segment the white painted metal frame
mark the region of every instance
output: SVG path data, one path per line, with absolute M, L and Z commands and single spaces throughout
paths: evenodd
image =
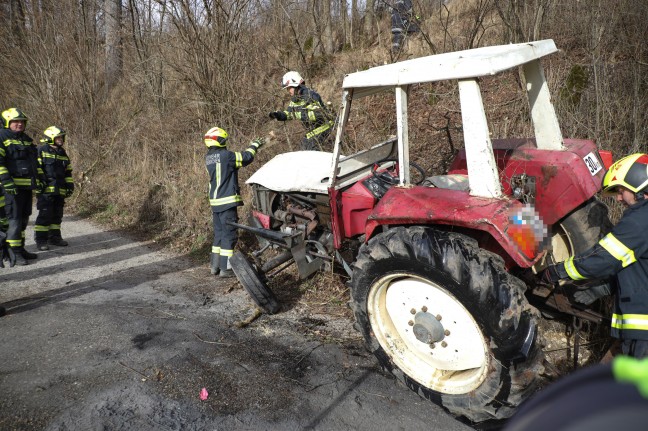
M 477 78 L 498 73 L 521 65 L 526 82 L 531 113 L 538 149 L 562 150 L 562 135 L 539 58 L 558 51 L 552 39 L 534 42 L 486 47 L 424 57 L 377 67 L 347 75 L 343 83 L 342 112 L 336 135 L 332 167 L 328 187 L 334 187 L 344 129 L 348 120 L 352 99 L 366 96 L 390 89 L 395 89 L 400 178 L 400 185 L 409 185 L 409 149 L 407 101 L 407 91 L 410 84 L 448 80 L 458 80 L 464 132 L 465 147 L 470 185 L 470 195 L 497 199 L 502 196 L 502 188 L 495 162 L 489 131 Z

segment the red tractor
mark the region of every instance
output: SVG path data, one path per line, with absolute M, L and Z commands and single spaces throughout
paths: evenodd
M 343 84 L 343 101 L 333 152 L 295 152 L 278 155 L 249 177 L 254 199 L 250 226 L 236 225 L 258 236 L 261 248 L 252 254 L 253 263 L 239 252 L 231 259 L 237 277 L 259 306 L 270 314 L 279 311 L 279 304 L 264 281 L 294 262 L 302 279 L 327 266 L 339 265 L 350 274 L 351 304 L 358 327 L 380 364 L 414 391 L 473 423 L 507 418 L 543 382 L 544 358 L 542 321 L 561 317 L 603 323 L 603 316 L 585 307 L 575 305 L 566 294 L 534 282 L 533 275 L 549 263 L 558 262 L 594 244 L 610 227 L 606 206 L 596 199 L 610 157 L 602 157 L 593 141 L 563 138 L 551 101 L 540 58 L 558 51 L 552 40 L 488 47 L 417 58 L 346 75 Z M 408 132 L 408 89 L 410 85 L 451 79 L 458 83 L 465 149 L 458 152 L 446 175 L 427 176 L 423 169 L 410 162 Z M 491 140 L 478 79 L 519 67 L 526 86 L 535 138 Z M 353 101 L 385 91 L 395 92 L 397 135 L 349 157 L 340 154 Z

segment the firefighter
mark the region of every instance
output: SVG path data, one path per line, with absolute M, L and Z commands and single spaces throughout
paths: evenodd
M 38 256 L 24 249 L 25 232 L 32 209 L 33 191 L 42 188 L 43 171 L 38 167 L 37 156 L 37 150 L 32 139 L 24 132 L 28 118 L 20 109 L 10 108 L 1 113 L 4 128 L 0 130 L 0 179 L 3 189 L 5 201 L 5 210 L 8 221 L 7 236 L 6 240 L 10 254 L 18 265 L 27 265 L 29 259 L 34 259 Z
M 63 146 L 66 138 L 66 131 L 56 126 L 50 126 L 43 133 L 45 137 L 39 141 L 43 144 L 38 148 L 38 162 L 45 176 L 45 185 L 43 191 L 37 195 L 37 208 L 39 212 L 34 225 L 35 242 L 38 250 L 49 250 L 49 245 L 62 246 L 67 246 L 68 242 L 61 237 L 61 225 L 64 209 L 65 199 L 71 196 L 74 190 L 74 185 L 70 160 Z
M 405 38 L 410 33 L 414 33 L 419 31 L 419 28 L 416 22 L 417 18 L 413 13 L 411 0 L 395 0 L 391 6 L 391 21 L 392 25 L 391 29 L 392 35 L 392 53 L 397 54 L 402 50 Z
M 301 146 L 301 150 L 315 150 L 313 151 L 331 150 L 329 137 L 334 124 L 332 116 L 327 109 L 319 94 L 313 90 L 305 86 L 305 82 L 301 75 L 295 71 L 290 71 L 285 74 L 282 79 L 282 87 L 288 90 L 291 100 L 286 110 L 282 111 L 276 111 L 269 113 L 269 117 L 279 121 L 300 120 L 307 130 L 306 134 L 302 141 Z
M 553 383 L 534 395 L 522 405 L 512 418 L 503 424 L 502 431 L 565 431 L 569 430 L 608 431 L 612 428 L 621 425 L 624 431 L 632 431 L 645 430 L 648 419 L 648 359 L 637 359 L 621 355 L 613 359 L 611 363 L 593 365 L 581 368 Z
M 627 208 L 614 228 L 596 244 L 588 250 L 559 263 L 547 267 L 541 274 L 541 278 L 546 282 L 554 284 L 561 280 L 610 279 L 615 282 L 612 289 L 608 290 L 597 287 L 595 291 L 585 290 L 577 293 L 589 295 L 592 300 L 615 291 L 615 303 L 611 323 L 611 335 L 620 341 L 622 354 L 639 358 L 648 357 L 648 234 L 648 154 L 633 154 L 619 160 L 610 167 L 603 180 L 603 192 L 608 195 L 615 195 L 617 200 Z
M 247 149 L 242 152 L 234 152 L 227 149 L 229 135 L 223 128 L 213 127 L 204 136 L 204 142 L 208 149 L 205 161 L 210 180 L 209 189 L 209 196 L 213 219 L 214 238 L 211 253 L 210 266 L 212 274 L 222 277 L 230 277 L 234 276 L 229 259 L 233 254 L 237 239 L 237 229 L 227 222 L 238 222 L 237 207 L 243 205 L 238 182 L 238 169 L 251 163 L 255 156 L 258 149 L 264 144 L 264 140 L 258 138 L 252 141 Z

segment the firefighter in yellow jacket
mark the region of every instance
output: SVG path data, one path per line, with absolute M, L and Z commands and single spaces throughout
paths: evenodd
M 263 139 L 254 139 L 244 152 L 234 152 L 227 149 L 229 135 L 223 128 L 213 127 L 204 136 L 204 142 L 208 149 L 205 161 L 210 180 L 209 189 L 209 196 L 213 219 L 214 236 L 211 254 L 211 273 L 223 277 L 230 277 L 234 276 L 229 260 L 233 253 L 237 240 L 237 229 L 227 222 L 238 222 L 237 207 L 243 205 L 238 182 L 238 169 L 251 163 L 256 155 L 256 151 L 265 143 Z
M 72 166 L 69 158 L 63 146 L 65 142 L 66 132 L 61 128 L 54 126 L 50 126 L 43 132 L 44 138 L 39 141 L 43 144 L 38 149 L 38 162 L 45 176 L 45 184 L 41 193 L 37 195 L 37 208 L 39 212 L 34 227 L 35 240 L 38 250 L 48 250 L 50 245 L 67 246 L 68 242 L 61 237 L 61 224 L 64 210 L 65 198 L 71 196 L 74 190 L 74 185 L 72 175 Z

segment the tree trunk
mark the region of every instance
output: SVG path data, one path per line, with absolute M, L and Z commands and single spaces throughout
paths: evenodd
M 121 0 L 106 0 L 105 5 L 106 41 L 105 42 L 105 78 L 106 88 L 109 90 L 114 87 L 121 75 L 122 71 L 121 34 L 121 13 L 122 7 Z
M 364 25 L 364 37 L 370 44 L 372 40 L 374 32 L 374 27 L 375 15 L 374 10 L 375 4 L 375 0 L 366 0 L 365 18 Z
M 324 48 L 327 54 L 334 54 L 334 47 L 333 32 L 331 24 L 332 20 L 332 16 L 331 5 L 330 1 L 327 0 L 323 2 L 322 17 L 324 21 L 324 29 L 323 38 Z

